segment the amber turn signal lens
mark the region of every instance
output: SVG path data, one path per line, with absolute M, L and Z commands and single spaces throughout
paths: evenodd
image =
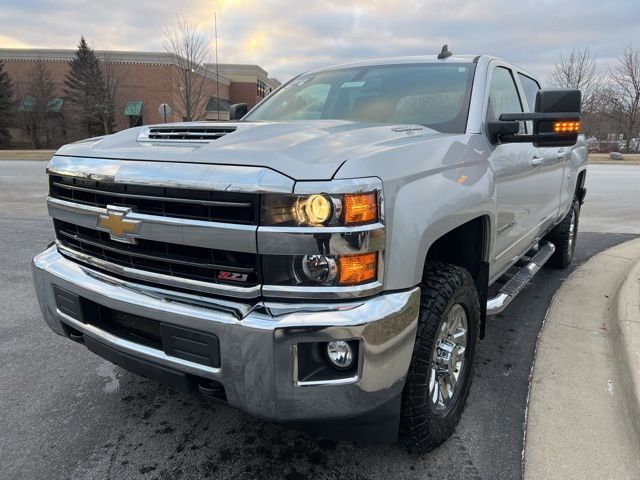
M 580 121 L 568 121 L 566 122 L 553 122 L 553 131 L 556 133 L 578 133 L 580 130 Z
M 339 257 L 339 284 L 343 286 L 348 285 L 357 285 L 375 280 L 377 277 L 377 272 L 378 252 L 373 252 L 364 254 L 343 256 Z
M 346 225 L 366 223 L 370 223 L 378 220 L 378 206 L 376 193 L 368 193 L 364 194 L 347 194 L 344 198 L 344 222 Z

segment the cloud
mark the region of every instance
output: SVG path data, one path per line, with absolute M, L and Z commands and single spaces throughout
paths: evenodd
M 454 53 L 493 54 L 518 64 L 545 78 L 560 54 L 574 47 L 589 47 L 600 58 L 602 68 L 606 68 L 629 42 L 640 46 L 640 11 L 636 0 L 532 1 L 472 0 L 407 0 L 403 1 L 375 0 L 319 0 L 315 1 L 285 0 L 195 0 L 160 4 L 150 0 L 95 2 L 75 0 L 0 0 L 0 47 L 25 46 L 57 48 L 74 48 L 83 33 L 96 48 L 131 50 L 162 50 L 161 28 L 172 23 L 178 14 L 200 22 L 202 32 L 213 38 L 213 15 L 218 14 L 219 61 L 227 63 L 257 63 L 282 80 L 309 69 L 364 58 L 437 53 L 446 42 Z

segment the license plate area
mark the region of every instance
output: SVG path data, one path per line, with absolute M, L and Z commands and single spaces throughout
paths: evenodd
M 220 367 L 220 350 L 218 337 L 210 333 L 165 323 L 154 319 L 133 314 L 110 308 L 56 286 L 54 286 L 54 295 L 59 310 L 69 316 L 81 322 L 92 325 L 120 338 L 163 351 L 167 355 L 216 368 Z

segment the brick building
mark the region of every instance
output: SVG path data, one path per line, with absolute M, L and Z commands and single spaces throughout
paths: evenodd
M 235 99 L 242 99 L 232 103 L 247 103 L 249 108 L 253 107 L 269 93 L 279 84 L 268 78 L 268 72 L 256 65 L 230 64 L 219 64 L 218 69 L 220 74 L 229 79 L 230 83 L 229 88 L 230 98 Z M 215 69 L 215 65 L 205 65 L 211 69 Z
M 172 106 L 172 113 L 167 117 L 167 121 L 182 121 L 182 114 L 180 110 L 179 93 L 172 79 L 173 72 L 176 67 L 171 54 L 162 52 L 94 51 L 99 59 L 109 59 L 118 77 L 117 104 L 115 115 L 116 130 L 121 130 L 131 126 L 164 122 L 164 116 L 157 111 L 162 103 Z M 219 64 L 217 70 L 215 65 L 209 63 L 196 73 L 203 76 L 209 93 L 205 111 L 199 120 L 228 120 L 229 106 L 234 103 L 246 103 L 251 107 L 279 85 L 278 81 L 269 77 L 265 70 L 256 65 Z M 70 61 L 75 56 L 75 49 L 0 49 L 0 58 L 5 62 L 5 69 L 14 83 L 16 101 L 22 111 L 29 108 L 29 99 L 25 93 L 29 77 L 37 62 L 44 61 L 56 84 L 54 97 L 51 102 L 56 114 L 61 115 L 65 113 L 63 88 Z

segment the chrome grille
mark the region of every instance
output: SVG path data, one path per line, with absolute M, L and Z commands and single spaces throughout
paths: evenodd
M 257 252 L 257 235 L 262 194 L 266 192 L 287 193 L 293 191 L 294 181 L 270 169 L 261 167 L 161 161 L 146 161 L 64 156 L 55 155 L 46 167 L 50 182 L 50 195 L 47 201 L 48 212 L 55 222 L 58 251 L 67 258 L 99 274 L 132 282 L 132 288 L 141 285 L 192 293 L 230 297 L 252 301 L 261 295 L 263 281 L 261 259 Z M 118 242 L 118 220 L 112 225 L 111 212 L 117 210 L 136 227 L 130 235 L 131 244 Z
M 258 207 L 259 199 L 257 194 L 214 191 L 103 182 L 84 178 L 50 175 L 50 196 L 56 198 L 76 203 L 104 208 L 108 205 L 128 207 L 139 213 L 162 216 L 215 222 L 256 225 L 259 217 Z
M 141 239 L 135 244 L 127 244 L 112 240 L 108 233 L 57 220 L 53 220 L 58 242 L 62 246 L 109 263 L 142 271 L 153 272 L 158 274 L 216 284 L 231 285 L 242 287 L 251 287 L 259 284 L 258 255 L 253 253 L 226 251 Z

